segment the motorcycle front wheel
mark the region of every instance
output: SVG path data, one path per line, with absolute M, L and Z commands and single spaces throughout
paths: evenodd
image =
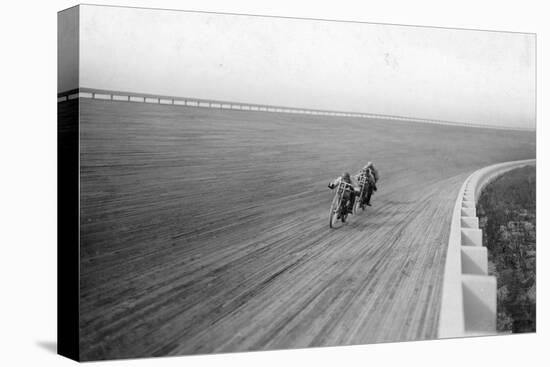
M 336 194 L 333 199 L 330 210 L 329 217 L 329 226 L 330 228 L 334 228 L 338 219 L 338 214 L 340 211 L 340 195 Z

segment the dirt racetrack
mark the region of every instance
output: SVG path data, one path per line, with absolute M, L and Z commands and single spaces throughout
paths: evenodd
M 81 355 L 83 360 L 352 344 L 436 338 L 444 263 L 452 209 L 460 185 L 472 170 L 498 162 L 535 157 L 535 133 L 351 118 L 221 110 L 81 99 L 80 141 L 81 157 Z M 333 194 L 326 185 L 345 170 L 354 173 L 369 160 L 375 161 L 382 177 L 371 208 L 339 229 L 328 228 L 328 211 Z

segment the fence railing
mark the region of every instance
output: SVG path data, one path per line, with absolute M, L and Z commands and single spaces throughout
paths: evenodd
M 122 102 L 144 103 L 218 109 L 248 111 L 256 111 L 276 113 L 303 114 L 311 115 L 378 119 L 425 123 L 440 125 L 445 125 L 508 130 L 535 131 L 532 129 L 514 128 L 475 124 L 442 120 L 416 118 L 403 116 L 351 112 L 330 110 L 310 109 L 246 103 L 185 97 L 179 97 L 160 95 L 126 92 L 103 90 L 81 87 L 81 88 L 59 93 L 58 94 L 58 103 L 64 102 L 80 98 Z
M 447 338 L 474 335 L 496 335 L 496 327 L 497 313 L 496 306 L 497 288 L 496 277 L 488 275 L 488 265 L 487 248 L 483 246 L 482 237 L 482 231 L 479 227 L 479 221 L 476 215 L 476 203 L 483 188 L 494 179 L 510 170 L 528 165 L 536 165 L 536 160 L 526 160 L 501 163 L 483 168 L 471 174 L 463 184 L 460 190 L 454 207 L 444 273 L 444 279 L 438 333 L 438 338 Z

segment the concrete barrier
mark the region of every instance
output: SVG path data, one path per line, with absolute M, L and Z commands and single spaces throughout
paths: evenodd
M 496 334 L 496 317 L 497 313 L 496 306 L 496 295 L 497 285 L 496 278 L 492 276 L 465 274 L 462 277 L 463 298 L 464 306 L 464 320 L 465 336 L 482 335 L 491 335 Z
M 461 215 L 464 217 L 474 217 L 476 216 L 476 212 L 475 208 L 461 208 Z
M 476 335 L 496 335 L 496 300 L 497 288 L 496 277 L 488 275 L 488 266 L 487 249 L 483 246 L 482 232 L 479 228 L 479 221 L 476 215 L 476 203 L 484 187 L 494 179 L 510 170 L 529 165 L 536 165 L 536 160 L 526 160 L 501 163 L 483 168 L 471 174 L 463 184 L 458 193 L 453 212 L 445 266 L 438 333 L 438 338 L 446 338 Z
M 128 96 L 120 95 L 113 95 L 112 98 L 115 101 L 128 101 L 129 99 L 129 97 Z
M 144 97 L 132 96 L 130 96 L 129 99 L 132 102 L 144 103 Z
M 461 228 L 461 245 L 464 246 L 482 246 L 482 232 L 480 229 L 472 228 Z
M 491 126 L 466 122 L 462 122 L 428 119 L 376 114 L 358 113 L 342 111 L 332 111 L 300 108 L 241 103 L 237 102 L 170 96 L 136 93 L 120 91 L 112 91 L 82 87 L 68 91 L 58 93 L 58 103 L 62 103 L 72 99 L 81 98 L 108 100 L 120 102 L 131 102 L 161 104 L 175 106 L 186 106 L 207 108 L 273 112 L 295 114 L 305 114 L 325 116 L 377 119 L 393 120 L 441 125 L 461 126 L 468 127 L 507 130 L 534 131 L 531 129 L 527 129 L 496 126 Z
M 462 274 L 484 275 L 488 275 L 488 265 L 487 248 L 482 246 L 478 247 L 469 247 L 463 246 L 461 249 L 461 264 Z
M 461 220 L 461 227 L 464 228 L 478 228 L 479 224 L 479 221 L 477 217 L 473 217 L 467 216 L 462 215 Z
M 110 100 L 112 99 L 112 95 L 110 94 L 98 93 L 94 93 L 92 94 L 93 98 L 97 99 L 106 100 Z

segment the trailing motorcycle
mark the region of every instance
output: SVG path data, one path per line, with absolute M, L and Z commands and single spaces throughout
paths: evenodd
M 370 184 L 371 184 L 365 174 L 361 174 L 358 179 L 358 184 L 360 189 L 359 194 L 356 199 L 354 204 L 353 213 L 355 216 L 359 211 L 360 208 L 363 212 L 364 211 L 366 206 L 365 197 Z

